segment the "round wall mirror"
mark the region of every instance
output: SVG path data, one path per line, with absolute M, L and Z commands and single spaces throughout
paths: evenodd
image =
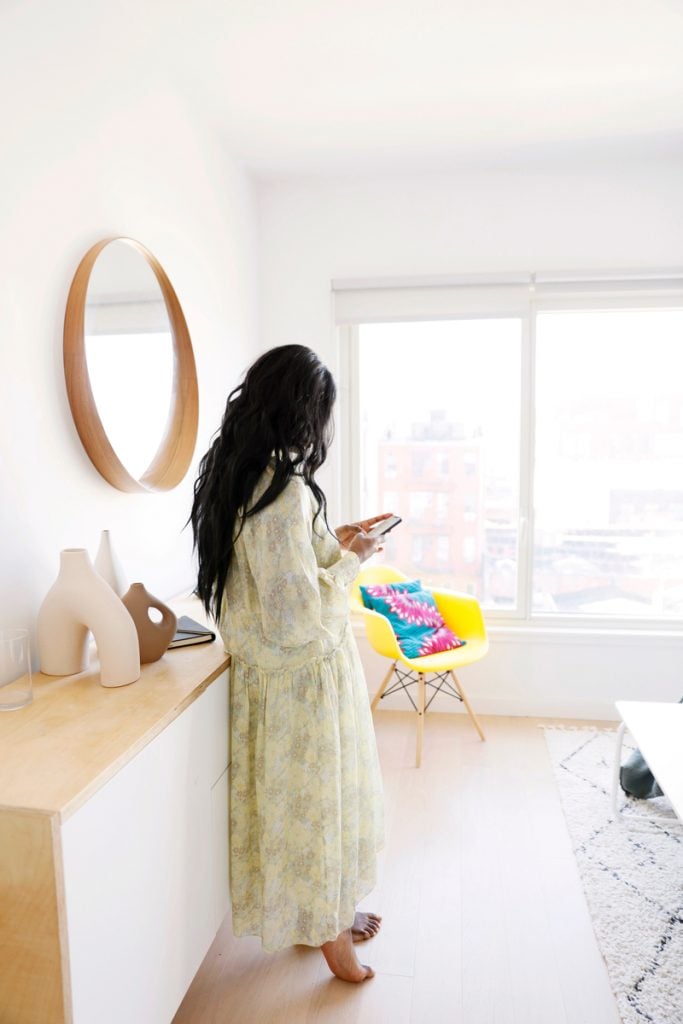
M 100 241 L 87 252 L 76 271 L 67 302 L 64 336 L 64 369 L 69 402 L 78 434 L 94 466 L 112 485 L 123 491 L 170 490 L 182 480 L 189 466 L 196 442 L 198 419 L 198 394 L 195 362 L 187 326 L 178 299 L 161 265 L 143 245 L 129 238 L 113 238 Z

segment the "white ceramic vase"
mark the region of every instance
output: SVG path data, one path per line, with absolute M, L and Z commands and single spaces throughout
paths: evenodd
M 112 588 L 95 569 L 86 549 L 66 549 L 61 552 L 59 575 L 43 601 L 38 617 L 37 640 L 42 672 L 49 675 L 71 675 L 85 670 L 88 666 L 87 632 L 93 631 L 98 651 L 102 685 L 111 687 L 127 685 L 140 677 L 140 661 L 137 631 L 129 613 Z
M 128 590 L 129 586 L 121 563 L 112 546 L 110 530 L 102 530 L 100 544 L 94 562 L 94 567 L 109 584 L 117 595 L 121 598 Z

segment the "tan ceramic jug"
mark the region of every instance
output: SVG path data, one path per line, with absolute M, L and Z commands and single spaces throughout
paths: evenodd
M 175 614 L 157 598 L 149 594 L 142 583 L 137 582 L 132 584 L 128 591 L 121 599 L 133 620 L 138 635 L 141 664 L 153 662 L 159 659 L 165 652 L 175 633 L 177 622 Z M 151 608 L 158 610 L 163 617 L 159 623 L 154 622 L 148 617 Z

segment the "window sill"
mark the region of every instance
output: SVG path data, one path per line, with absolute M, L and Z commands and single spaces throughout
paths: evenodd
M 655 645 L 659 648 L 665 646 L 683 650 L 683 630 L 660 629 L 639 627 L 577 626 L 568 625 L 559 626 L 543 624 L 530 624 L 526 622 L 518 624 L 487 622 L 487 633 L 491 643 L 552 644 L 559 646 L 588 645 L 611 646 L 640 646 Z M 365 636 L 362 613 L 353 611 L 352 616 L 353 633 L 357 637 Z
M 522 643 L 570 645 L 630 646 L 639 646 L 651 644 L 683 648 L 683 631 L 621 627 L 595 626 L 588 627 L 567 625 L 563 626 L 532 625 L 526 623 L 517 625 L 487 625 L 487 631 L 491 641 L 501 643 Z

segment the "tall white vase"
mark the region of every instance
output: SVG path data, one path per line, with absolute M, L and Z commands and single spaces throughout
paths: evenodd
M 88 668 L 88 631 L 93 631 L 98 651 L 102 686 L 122 686 L 133 682 L 140 677 L 140 661 L 137 631 L 129 613 L 112 588 L 95 569 L 86 549 L 66 549 L 61 552 L 59 575 L 43 601 L 38 617 L 37 640 L 42 672 L 49 675 L 72 675 Z
M 109 584 L 117 595 L 121 598 L 128 591 L 129 587 L 122 565 L 112 546 L 110 530 L 102 530 L 100 544 L 94 562 L 94 567 Z

